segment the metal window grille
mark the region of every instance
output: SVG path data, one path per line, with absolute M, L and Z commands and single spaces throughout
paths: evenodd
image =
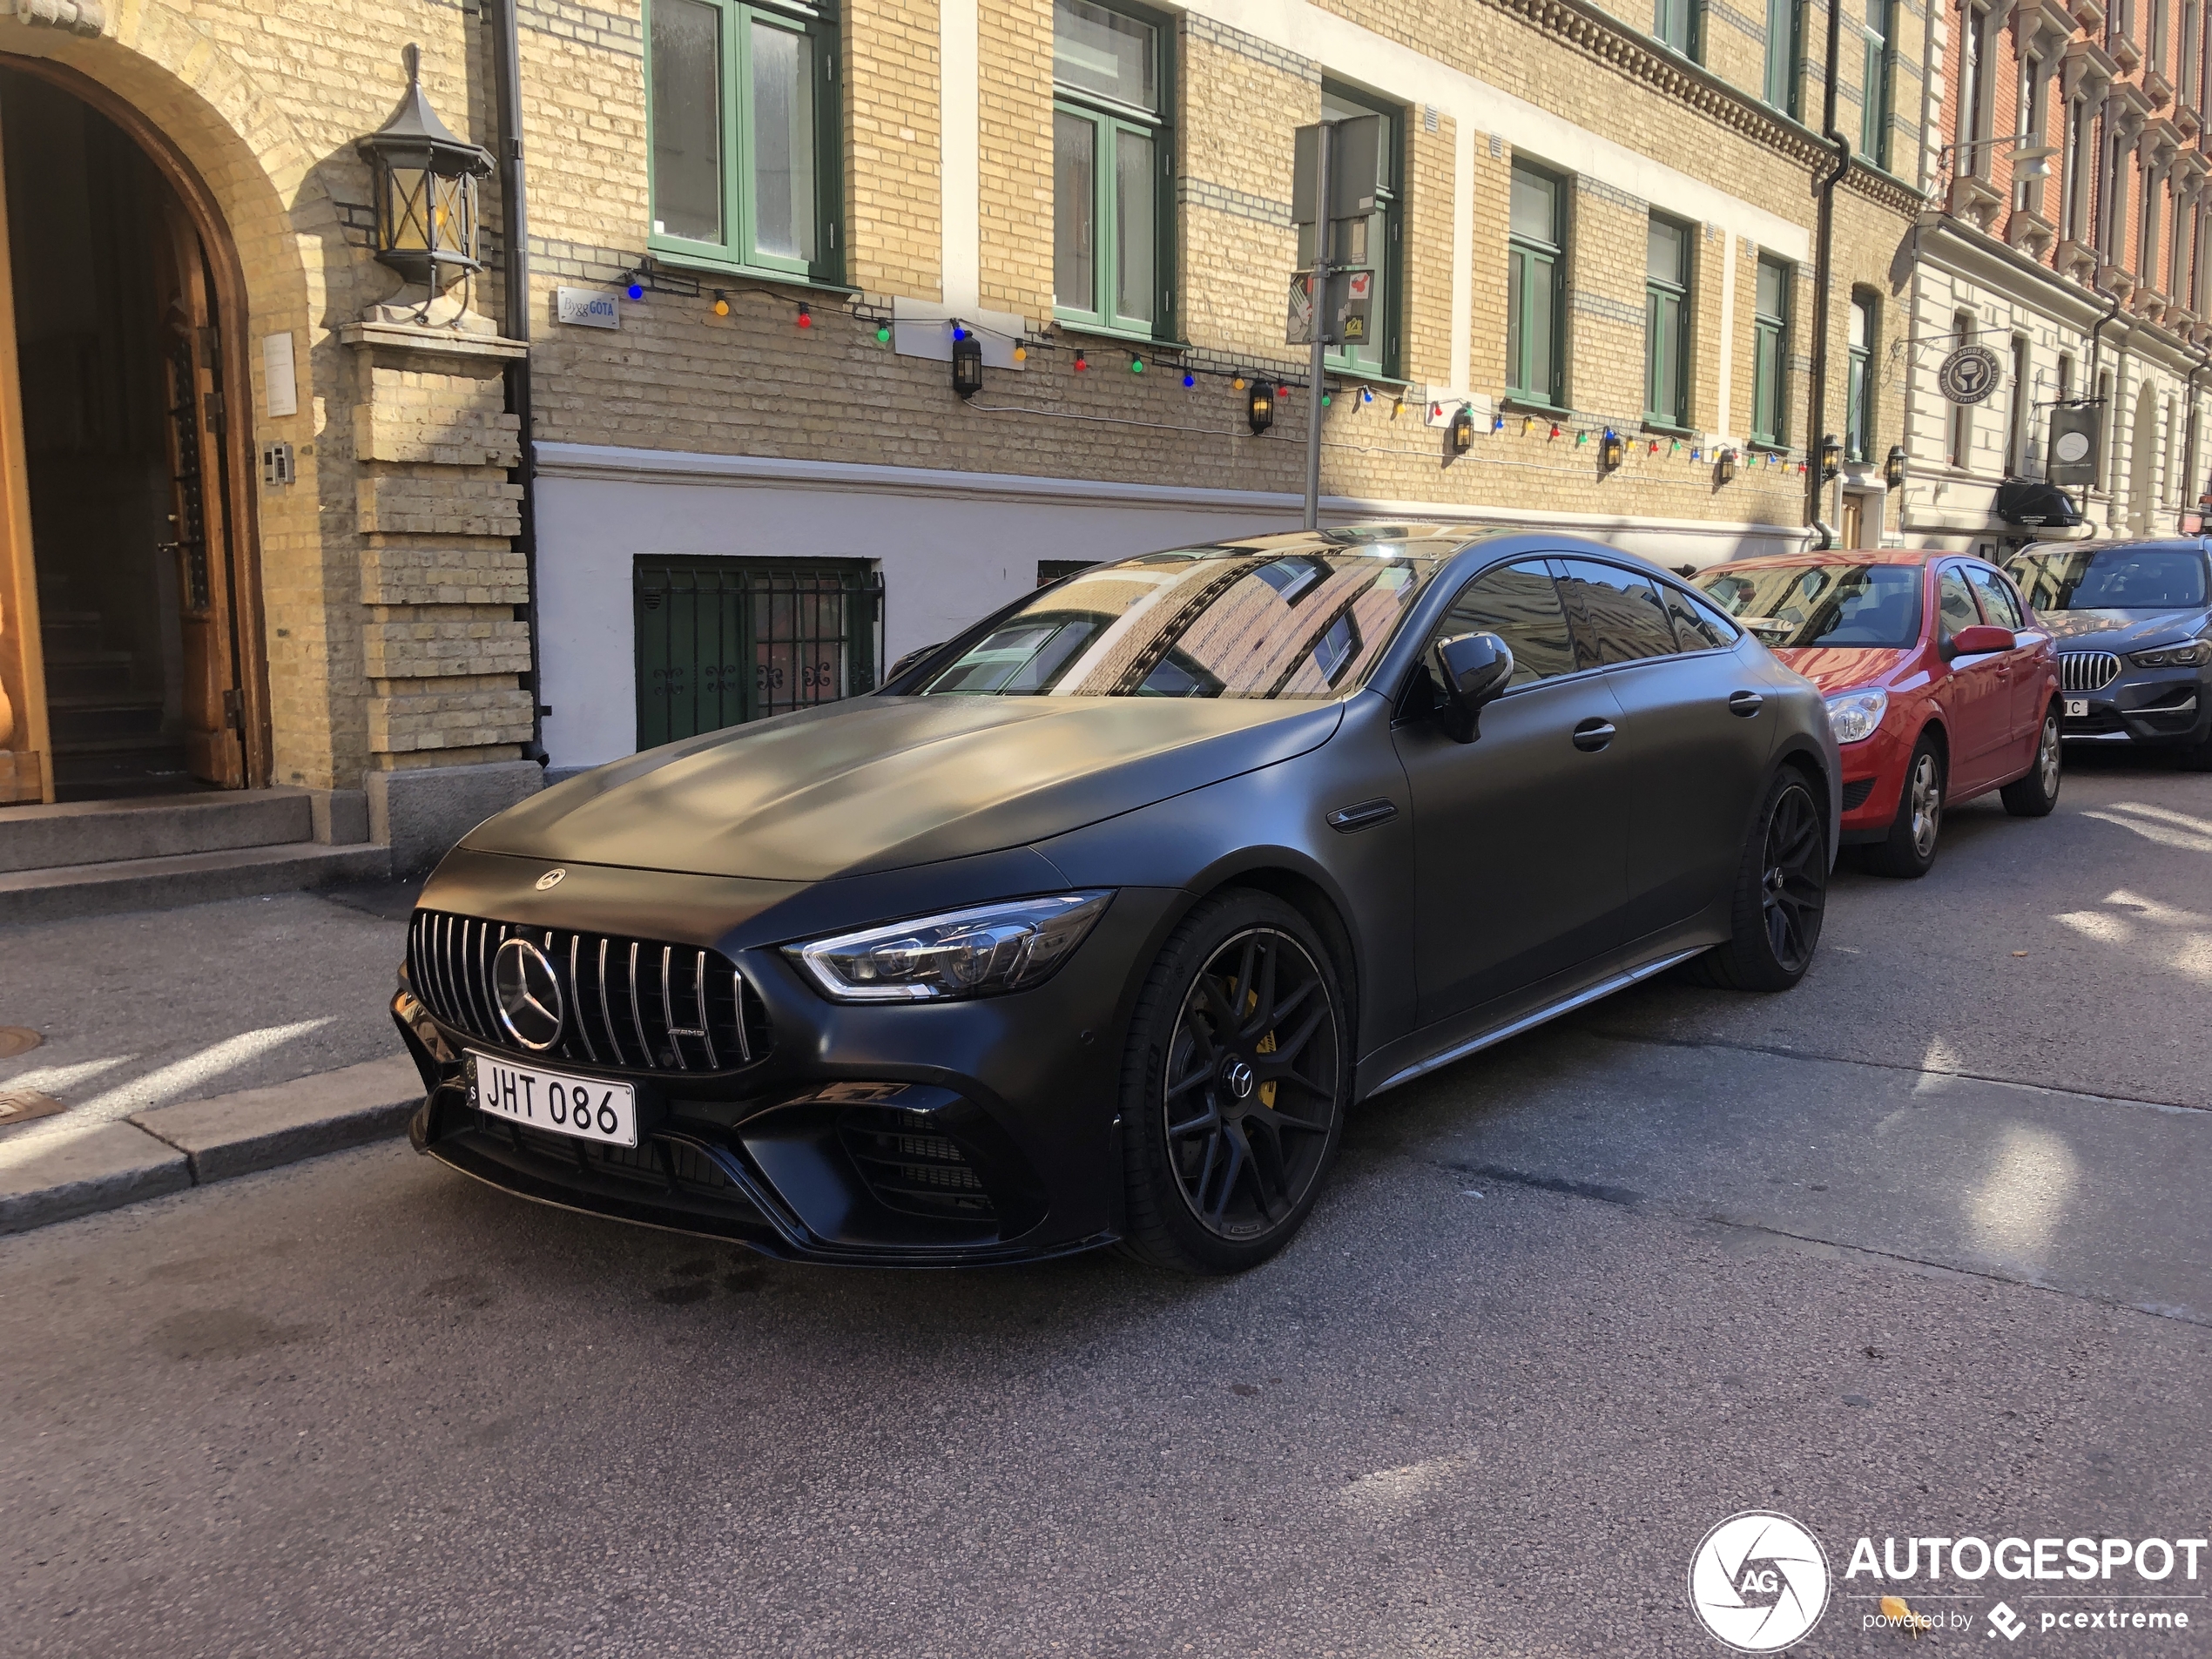
M 872 691 L 878 682 L 882 578 L 862 560 L 777 563 L 733 557 L 637 558 L 633 567 L 638 745 L 641 749 Z

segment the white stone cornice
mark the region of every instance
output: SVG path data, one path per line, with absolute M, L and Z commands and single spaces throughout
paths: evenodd
M 52 27 L 79 35 L 96 36 L 103 32 L 106 17 L 100 0 L 6 0 L 16 17 L 22 24 Z

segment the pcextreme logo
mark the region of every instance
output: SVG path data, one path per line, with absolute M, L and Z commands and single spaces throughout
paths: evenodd
M 1710 1529 L 1692 1556 L 1689 1577 L 1689 1602 L 1704 1628 L 1718 1641 L 1738 1652 L 1756 1654 L 1776 1652 L 1799 1642 L 1818 1622 L 1829 1601 L 1830 1571 L 1819 1541 L 1802 1525 L 1778 1513 L 1751 1511 L 1732 1515 Z

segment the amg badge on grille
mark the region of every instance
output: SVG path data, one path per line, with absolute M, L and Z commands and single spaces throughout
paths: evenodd
M 560 981 L 551 962 L 536 945 L 518 936 L 503 941 L 494 957 L 492 979 L 500 1022 L 510 1036 L 529 1050 L 543 1051 L 556 1042 L 562 1029 L 563 1004 Z

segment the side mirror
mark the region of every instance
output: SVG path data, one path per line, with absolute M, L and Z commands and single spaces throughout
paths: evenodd
M 2007 651 L 2016 649 L 2016 637 L 2011 630 L 1993 625 L 1978 624 L 1961 629 L 1950 637 L 1946 655 L 1950 657 L 1980 655 Z
M 1514 664 L 1511 650 L 1498 635 L 1485 632 L 1464 635 L 1440 641 L 1433 647 L 1432 671 L 1442 688 L 1443 702 L 1440 722 L 1447 735 L 1460 743 L 1474 742 L 1479 736 L 1480 708 L 1503 692 L 1512 678 Z

